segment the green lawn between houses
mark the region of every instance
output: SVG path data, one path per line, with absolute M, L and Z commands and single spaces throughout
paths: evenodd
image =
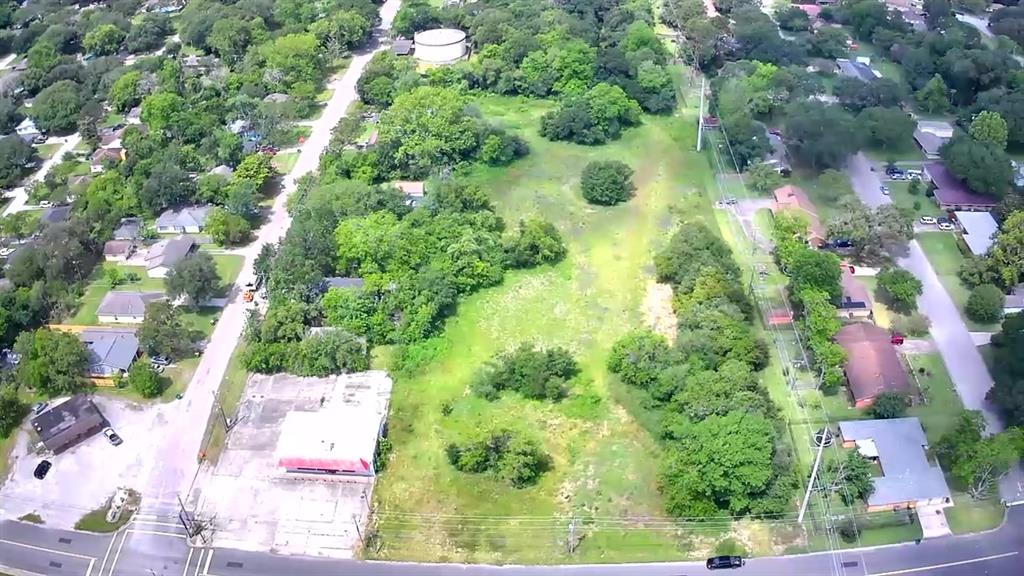
M 959 310 L 969 330 L 994 332 L 1000 329 L 999 324 L 979 324 L 967 318 L 964 311 L 971 290 L 960 280 L 958 274 L 964 255 L 960 248 L 957 236 L 953 233 L 937 231 L 917 233 L 917 239 L 922 249 L 925 253 L 941 283 Z
M 557 266 L 509 273 L 502 285 L 467 298 L 440 338 L 416 347 L 423 364 L 414 375 L 396 374 L 389 425 L 394 453 L 375 490 L 377 544 L 366 555 L 389 559 L 480 562 L 601 562 L 675 559 L 704 555 L 731 526 L 714 522 L 678 529 L 579 527 L 585 536 L 573 557 L 564 550 L 569 516 L 665 516 L 656 484 L 659 445 L 651 434 L 612 398 L 617 385 L 604 369 L 608 349 L 620 335 L 641 325 L 641 305 L 652 270 L 652 254 L 667 238 L 676 220 L 672 210 L 707 219 L 709 200 L 700 196 L 710 173 L 704 157 L 692 151 L 695 137 L 694 117 L 646 117 L 643 126 L 628 130 L 620 140 L 598 148 L 547 142 L 537 135 L 538 118 L 552 104 L 521 99 L 486 96 L 477 102 L 484 116 L 527 138 L 532 153 L 506 168 L 477 168 L 468 176 L 486 189 L 509 224 L 531 214 L 540 214 L 557 224 L 569 247 L 569 257 Z M 557 404 L 529 401 L 511 394 L 492 404 L 465 393 L 474 371 L 495 353 L 525 341 L 570 347 L 581 363 L 583 375 L 569 398 Z M 518 491 L 492 479 L 456 473 L 445 459 L 444 445 L 459 435 L 489 423 L 531 430 L 553 457 L 553 467 L 536 486 Z M 588 206 L 578 194 L 579 174 L 587 162 L 599 159 L 622 159 L 636 170 L 637 196 L 629 202 L 613 209 Z M 771 547 L 768 525 L 747 523 L 761 554 Z M 470 515 L 475 518 L 443 520 L 418 515 Z M 512 518 L 525 515 L 552 518 L 542 522 Z M 443 417 L 441 405 L 450 404 L 451 414 Z

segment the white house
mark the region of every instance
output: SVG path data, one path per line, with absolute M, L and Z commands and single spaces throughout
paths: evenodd
M 201 206 L 188 206 L 175 210 L 167 210 L 160 215 L 156 222 L 156 229 L 158 233 L 192 234 L 201 232 L 205 226 L 206 218 L 213 207 L 209 205 Z

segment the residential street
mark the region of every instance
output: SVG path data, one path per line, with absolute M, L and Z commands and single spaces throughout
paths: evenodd
M 282 191 L 275 200 L 266 224 L 258 230 L 256 239 L 245 251 L 245 262 L 228 304 L 223 311 L 183 399 L 178 401 L 180 410 L 173 412 L 173 420 L 154 423 L 168 431 L 162 446 L 156 446 L 142 481 L 143 510 L 162 515 L 177 512 L 176 497 L 189 495 L 198 470 L 197 461 L 207 421 L 213 407 L 216 393 L 226 372 L 231 354 L 239 342 L 244 326 L 247 305 L 241 300 L 239 287 L 253 279 L 252 264 L 264 244 L 277 242 L 283 237 L 292 221 L 286 210 L 287 199 L 295 189 L 295 182 L 302 176 L 316 170 L 322 153 L 329 143 L 332 129 L 357 97 L 356 82 L 375 51 L 387 48 L 379 45 L 375 50 L 356 54 L 344 74 L 330 83 L 333 95 L 301 148 L 300 155 L 292 171 L 283 178 Z M 401 0 L 387 0 L 380 10 L 383 29 L 389 28 Z
M 993 406 L 984 397 L 993 385 L 993 381 L 971 335 L 954 303 L 942 285 L 917 240 L 911 240 L 907 254 L 897 259 L 898 265 L 912 273 L 923 283 L 923 293 L 918 300 L 918 309 L 931 320 L 930 333 L 944 361 L 951 378 L 965 407 L 969 409 L 983 411 L 989 432 L 998 432 L 1004 427 Z M 847 168 L 854 190 L 863 203 L 873 208 L 891 202 L 889 197 L 881 193 L 879 175 L 872 171 L 870 162 L 861 152 L 849 161 Z M 1001 494 L 1006 501 L 1015 502 L 1024 498 L 1024 475 L 1018 466 L 1001 484 Z
M 43 180 L 48 173 L 61 159 L 66 153 L 71 151 L 82 140 L 78 133 L 68 136 L 51 138 L 47 140 L 47 144 L 62 143 L 60 149 L 49 159 L 43 162 L 42 166 L 29 179 L 29 183 Z M 9 196 L 13 198 L 3 211 L 3 216 L 16 212 L 35 208 L 37 206 L 27 205 L 28 195 L 25 187 L 18 187 L 11 190 Z

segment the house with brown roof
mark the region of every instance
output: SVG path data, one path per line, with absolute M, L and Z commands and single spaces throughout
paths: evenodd
M 949 171 L 942 162 L 930 162 L 923 165 L 925 174 L 935 186 L 934 197 L 940 208 L 945 210 L 966 211 L 990 211 L 996 206 L 997 202 L 995 198 L 975 193 L 964 182 Z
M 856 407 L 861 408 L 870 406 L 879 394 L 890 391 L 908 393 L 912 390 L 908 375 L 891 340 L 890 334 L 884 329 L 869 323 L 855 323 L 843 326 L 836 335 L 836 342 L 846 351 L 847 357 L 844 369 L 850 394 Z
M 872 302 L 867 288 L 856 279 L 848 266 L 843 266 L 841 276 L 841 287 L 842 291 L 841 300 L 837 308 L 837 313 L 840 317 L 849 318 L 866 318 L 872 315 Z
M 108 163 L 115 164 L 124 160 L 124 150 L 116 147 L 110 148 L 99 148 L 91 156 L 90 170 L 94 173 L 102 172 Z
M 808 222 L 808 243 L 817 249 L 826 243 L 825 230 L 821 223 L 814 205 L 810 200 L 805 191 L 798 187 L 787 185 L 777 189 L 773 193 L 773 201 L 771 209 L 774 215 L 784 211 L 801 215 Z
M 109 262 L 125 262 L 135 251 L 135 242 L 132 240 L 115 240 L 106 241 L 103 251 L 104 259 Z

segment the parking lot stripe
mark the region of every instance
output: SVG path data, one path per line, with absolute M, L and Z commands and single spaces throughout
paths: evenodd
M 95 560 L 94 557 L 72 553 L 38 546 L 7 540 L 0 540 L 0 543 L 8 544 L 21 547 L 57 554 L 87 560 Z
M 194 573 L 194 576 L 198 576 L 202 565 L 203 556 L 205 551 L 205 549 L 200 549 L 200 554 L 198 559 L 197 562 Z
M 161 522 L 153 520 L 134 520 L 132 524 L 141 524 L 154 525 L 174 527 L 181 527 L 181 523 L 165 522 Z
M 99 573 L 102 576 L 103 569 L 106 565 L 108 558 L 114 543 L 117 537 L 117 532 L 111 538 L 110 543 L 107 549 L 100 566 Z
M 85 576 L 91 576 L 91 573 L 94 566 L 95 560 L 95 558 L 91 558 L 89 562 Z
M 203 576 L 209 576 L 209 567 L 215 550 L 211 548 L 208 553 L 203 571 Z
M 183 572 L 183 576 L 187 576 L 189 566 L 194 552 L 194 548 L 189 547 L 189 553 L 186 562 L 185 567 Z
M 121 532 L 122 538 L 120 543 L 116 551 L 108 572 L 108 576 L 112 576 L 122 548 L 124 544 L 128 534 L 128 530 L 124 530 L 126 531 Z M 99 575 L 102 576 L 102 573 Z

